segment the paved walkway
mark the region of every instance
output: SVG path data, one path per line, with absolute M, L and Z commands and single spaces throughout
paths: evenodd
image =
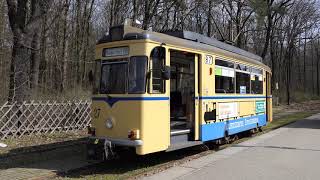
M 208 179 L 230 180 L 234 179 L 241 180 L 282 180 L 286 179 L 295 180 L 320 179 L 320 114 L 308 118 L 297 122 L 282 128 L 278 129 L 244 142 L 218 152 L 186 163 L 179 166 L 174 167 L 152 176 L 146 177 L 143 179 L 178 179 L 195 180 Z

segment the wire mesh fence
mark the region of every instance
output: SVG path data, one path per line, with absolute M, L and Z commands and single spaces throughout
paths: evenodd
M 63 102 L 51 101 L 33 101 L 20 103 L 16 102 L 7 102 L 0 107 L 0 139 L 5 139 L 9 137 L 17 138 L 26 135 L 30 135 L 46 133 L 61 132 L 66 132 L 82 130 L 86 128 L 89 124 L 91 119 L 90 116 L 91 109 L 90 108 L 91 104 L 91 100 L 76 100 L 74 101 L 67 101 Z

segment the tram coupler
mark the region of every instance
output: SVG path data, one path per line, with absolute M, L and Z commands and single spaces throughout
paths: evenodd
M 90 160 L 102 160 L 104 161 L 115 158 L 114 147 L 112 144 L 112 142 L 106 139 L 96 138 L 90 138 L 87 144 L 87 159 Z

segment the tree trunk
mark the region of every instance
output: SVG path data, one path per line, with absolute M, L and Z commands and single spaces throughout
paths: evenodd
M 311 57 L 312 67 L 311 65 L 312 69 L 311 71 L 312 75 L 312 79 L 311 77 L 312 81 L 312 84 L 311 82 L 312 88 L 312 94 L 314 94 L 314 88 L 315 90 L 314 85 L 314 53 L 313 49 L 314 45 L 312 40 L 311 42 L 311 49 L 312 59 Z
M 13 42 L 12 55 L 10 67 L 11 72 L 10 73 L 9 81 L 10 87 L 8 99 L 10 101 L 14 100 L 15 101 L 21 102 L 26 99 L 30 95 L 29 82 L 30 64 L 32 67 L 32 79 L 33 87 L 38 80 L 39 72 L 39 59 L 38 55 L 39 47 L 39 38 L 38 29 L 40 26 L 41 19 L 43 18 L 51 4 L 52 0 L 45 1 L 45 3 L 39 0 L 37 1 L 31 1 L 30 5 L 28 1 L 21 1 L 7 0 L 9 21 L 11 30 L 13 34 Z M 33 49 L 33 58 L 32 56 L 33 63 L 31 64 L 31 50 L 29 49 Z M 27 8 L 29 4 L 31 8 Z
M 238 37 L 237 36 L 236 42 L 236 46 L 240 48 L 242 47 L 243 34 L 242 29 L 242 2 L 238 1 L 237 6 L 237 11 L 235 19 L 236 19 L 236 33 Z
M 76 71 L 75 78 L 76 76 L 75 87 L 78 83 L 78 86 L 81 82 L 81 74 L 80 76 L 81 70 L 81 64 L 80 60 L 81 54 L 82 37 L 81 17 L 81 12 L 82 0 L 77 0 L 76 11 L 76 34 L 75 38 L 76 46 L 76 52 L 75 56 L 76 64 Z
M 176 29 L 177 19 L 177 7 L 175 7 L 173 18 L 173 21 L 172 30 Z
M 211 17 L 212 13 L 211 15 L 212 7 L 212 0 L 209 0 L 208 8 L 207 21 L 208 21 L 207 28 L 207 36 L 210 37 L 211 37 L 211 30 L 212 32 L 211 28 L 212 26 Z
M 27 67 L 30 67 L 28 63 L 30 63 L 30 50 L 24 45 L 27 44 L 32 44 L 22 40 L 27 38 L 24 37 L 27 36 L 28 38 L 28 35 L 18 32 L 14 32 L 16 33 L 13 33 L 15 38 L 13 47 L 12 52 L 11 67 L 10 84 L 10 88 L 9 95 L 8 99 L 14 101 L 21 102 L 26 99 L 29 95 L 29 68 Z
M 319 57 L 320 59 L 319 50 L 318 49 L 320 44 L 319 43 L 319 38 L 317 41 L 317 46 L 316 50 L 317 56 L 317 63 L 316 64 L 317 68 L 316 66 L 317 71 L 316 69 L 317 73 L 317 95 L 320 96 L 320 91 L 319 76 L 319 60 L 320 62 Z
M 2 79 L 0 81 L 0 92 L 2 92 L 2 94 L 0 96 L 0 101 L 4 99 L 1 99 L 6 97 L 7 85 L 7 79 L 6 74 L 7 76 L 6 68 L 7 70 L 6 57 L 7 59 L 5 52 L 6 51 L 5 44 L 5 36 L 6 38 L 5 31 L 6 26 L 5 15 L 5 3 L 6 2 L 2 1 L 0 3 L 0 77 L 2 77 Z
M 110 18 L 109 16 L 110 20 L 109 18 L 110 23 L 109 21 L 109 27 L 112 27 L 114 24 L 113 20 L 114 22 L 114 11 L 113 13 L 114 9 L 114 0 L 111 0 L 110 9 Z
M 290 105 L 291 91 L 290 92 L 291 84 L 291 75 L 292 59 L 293 58 L 292 55 L 293 48 L 290 44 L 286 53 L 285 61 L 286 59 L 287 61 L 287 74 L 286 72 L 287 80 L 286 84 L 287 96 L 287 105 Z
M 34 31 L 33 39 L 31 47 L 32 47 L 31 58 L 31 85 L 32 93 L 37 93 L 38 91 L 39 74 L 40 58 L 40 37 L 38 30 L 39 32 L 38 28 L 35 33 Z
M 40 46 L 40 61 L 39 72 L 40 70 L 39 76 L 40 84 L 42 85 L 41 90 L 42 90 L 44 94 L 47 88 L 48 80 L 47 82 L 48 73 L 46 70 L 48 66 L 47 57 L 47 19 L 47 15 L 44 15 L 42 22 L 40 42 L 41 43 Z
M 137 7 L 136 0 L 134 0 L 132 1 L 133 5 L 132 4 L 133 8 L 133 13 L 132 17 L 133 21 L 137 20 Z
M 145 30 L 149 29 L 148 28 L 149 23 L 150 13 L 149 1 L 145 1 L 144 4 L 144 18 L 142 28 Z
M 298 67 L 297 66 L 298 70 L 298 78 L 296 84 L 297 87 L 300 91 L 302 82 L 301 73 L 302 75 L 301 70 L 301 64 L 300 60 L 301 54 L 300 48 L 298 48 L 297 51 L 297 59 L 296 63 Z M 299 39 L 298 42 L 298 47 L 301 47 L 301 36 L 299 36 L 298 39 Z
M 12 50 L 12 54 L 10 66 L 9 83 L 9 84 L 8 101 L 10 102 L 14 101 L 15 89 L 15 64 L 16 58 L 14 58 L 16 53 L 16 48 L 13 48 Z
M 271 12 L 272 14 L 271 9 L 271 7 L 273 2 L 270 2 L 270 0 L 267 0 L 267 23 L 266 36 L 264 45 L 263 50 L 261 54 L 262 59 L 265 59 L 266 56 L 268 51 L 269 43 L 271 43 L 270 40 L 271 32 L 273 28 L 272 26 L 273 22 L 273 18 Z
M 67 30 L 68 26 L 67 23 L 67 19 L 69 8 L 69 0 L 65 0 L 65 7 L 63 15 L 63 34 L 62 51 L 62 64 L 63 68 L 62 77 L 61 87 L 61 91 L 64 91 L 66 89 L 67 83 L 67 71 L 68 65 L 66 55 L 67 57 Z
M 85 37 L 86 37 L 84 45 L 85 45 L 84 49 L 83 64 L 83 69 L 82 82 L 86 82 L 87 76 L 87 68 L 86 66 L 88 54 L 88 49 L 90 41 L 91 34 L 90 31 L 90 22 L 93 11 L 93 6 L 95 2 L 95 0 L 91 0 L 91 3 L 87 14 L 88 14 L 86 18 L 86 26 Z
M 275 88 L 275 84 L 277 81 L 277 72 L 275 58 L 275 51 L 273 37 L 272 35 L 270 38 L 270 54 L 271 66 L 273 75 L 272 78 L 273 80 L 271 84 L 271 89 L 274 90 Z
M 306 92 L 307 84 L 306 69 L 306 53 L 307 39 L 307 35 L 305 30 L 304 48 L 303 59 L 303 70 L 304 76 L 303 74 L 304 80 L 303 78 L 304 84 L 304 92 Z

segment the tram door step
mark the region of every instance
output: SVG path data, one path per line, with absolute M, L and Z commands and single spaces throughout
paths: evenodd
M 204 144 L 200 141 L 191 141 L 189 138 L 191 131 L 190 129 L 171 129 L 170 145 L 168 149 L 166 150 L 167 152 L 171 151 L 185 148 L 202 144 Z
M 176 150 L 181 149 L 182 149 L 190 147 L 200 145 L 204 143 L 201 141 L 183 141 L 185 142 L 180 142 L 172 144 L 171 142 L 171 144 L 167 150 L 165 151 L 168 152 Z
M 171 144 L 179 143 L 180 142 L 185 142 L 189 140 L 190 129 L 172 129 L 170 133 L 171 135 L 171 139 L 170 137 Z

